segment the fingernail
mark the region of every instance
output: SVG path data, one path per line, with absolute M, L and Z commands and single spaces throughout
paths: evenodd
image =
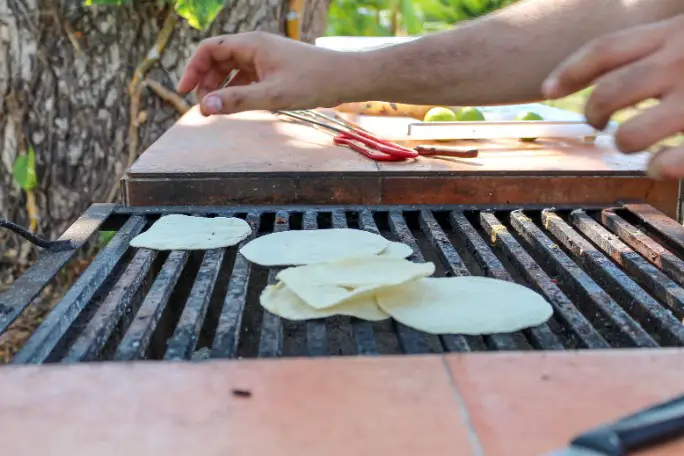
M 210 115 L 220 113 L 222 110 L 222 102 L 220 98 L 216 96 L 209 96 L 204 100 L 205 113 Z
M 559 88 L 558 80 L 553 77 L 545 80 L 542 86 L 542 91 L 543 95 L 547 98 L 552 98 L 556 97 L 556 93 L 558 92 Z

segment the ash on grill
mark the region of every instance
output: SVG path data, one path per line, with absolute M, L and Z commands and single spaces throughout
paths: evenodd
M 250 357 L 411 354 L 451 351 L 592 349 L 626 347 L 684 346 L 684 228 L 646 204 L 630 204 L 614 208 L 521 209 L 448 207 L 262 208 L 124 208 L 108 205 L 94 205 L 63 235 L 80 248 L 100 229 L 117 229 L 117 233 L 14 357 L 14 364 L 139 359 L 189 360 Z M 181 213 L 206 216 L 236 216 L 246 219 L 254 229 L 251 237 L 286 230 L 352 227 L 379 233 L 389 239 L 404 242 L 415 250 L 411 260 L 435 262 L 438 276 L 479 275 L 521 283 L 541 293 L 554 307 L 554 317 L 546 324 L 517 333 L 486 336 L 426 335 L 393 321 L 371 322 L 341 316 L 306 322 L 289 322 L 264 311 L 257 299 L 267 283 L 273 283 L 278 270 L 252 265 L 237 253 L 239 246 L 202 252 L 164 252 L 129 248 L 129 241 L 165 213 Z M 0 334 L 4 333 L 39 293 L 74 256 L 75 251 L 48 252 L 0 298 Z

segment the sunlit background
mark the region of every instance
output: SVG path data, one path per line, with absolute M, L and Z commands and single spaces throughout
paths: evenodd
M 329 11 L 327 36 L 402 36 L 419 35 L 448 29 L 457 26 L 459 22 L 479 17 L 516 2 L 518 0 L 333 0 Z M 550 105 L 575 112 L 581 113 L 591 88 L 563 99 L 546 103 Z M 638 107 L 619 112 L 613 119 L 618 122 L 623 122 L 632 117 L 645 107 L 655 102 L 649 101 Z

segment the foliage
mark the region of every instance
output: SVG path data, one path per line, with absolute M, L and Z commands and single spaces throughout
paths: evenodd
M 28 192 L 34 190 L 38 184 L 36 172 L 36 160 L 33 148 L 29 147 L 26 154 L 19 155 L 16 159 L 13 166 L 13 177 L 23 190 Z
M 513 3 L 518 0 L 333 0 L 330 8 L 327 34 L 337 36 L 387 36 L 414 35 L 447 29 L 456 23 L 486 14 Z
M 98 237 L 97 244 L 95 245 L 99 248 L 104 248 L 111 240 L 116 234 L 118 232 L 114 231 L 100 231 Z
M 225 0 L 176 0 L 172 3 L 177 14 L 185 19 L 191 27 L 200 30 L 207 30 L 225 4 Z M 85 0 L 85 6 L 92 6 L 101 5 L 106 6 L 120 6 L 132 4 L 132 0 Z
M 199 30 L 204 30 L 208 28 L 214 20 L 218 14 L 224 7 L 224 0 L 177 0 L 175 3 L 175 9 L 178 15 L 187 20 L 190 26 Z

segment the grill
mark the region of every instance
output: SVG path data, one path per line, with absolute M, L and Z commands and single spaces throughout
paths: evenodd
M 647 204 L 626 204 L 615 207 L 519 208 L 436 207 L 416 206 L 319 208 L 221 207 L 127 208 L 109 205 L 93 205 L 62 237 L 83 248 L 98 230 L 116 230 L 116 234 L 52 310 L 11 361 L 15 364 L 55 362 L 120 361 L 139 359 L 178 360 L 298 356 L 375 355 L 508 350 L 602 349 L 628 347 L 684 346 L 684 228 Z M 237 253 L 238 247 L 197 252 L 162 252 L 128 247 L 130 240 L 164 214 L 177 213 L 206 216 L 233 216 L 247 219 L 257 236 L 276 231 L 351 227 L 371 231 L 412 246 L 414 253 L 410 260 L 435 262 L 438 276 L 479 275 L 521 283 L 541 293 L 553 305 L 555 313 L 549 323 L 517 333 L 485 336 L 427 335 L 390 320 L 373 323 L 343 316 L 299 323 L 283 320 L 263 310 L 257 299 L 267 283 L 273 283 L 278 270 L 252 265 Z M 74 250 L 47 252 L 0 297 L 0 335 L 4 332 L 74 257 Z

